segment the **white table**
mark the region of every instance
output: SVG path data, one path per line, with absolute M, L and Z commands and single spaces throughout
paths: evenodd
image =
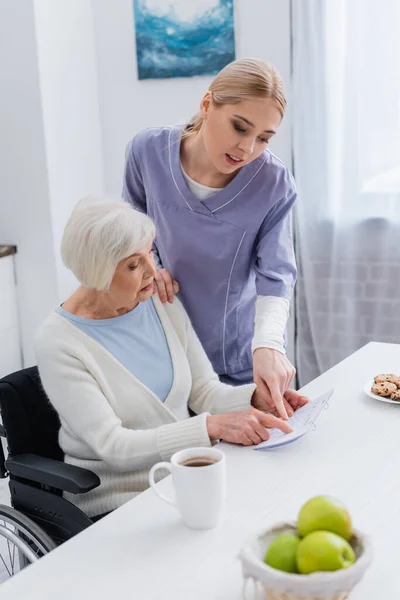
M 184 527 L 174 509 L 163 503 L 149 490 L 57 549 L 0 587 L 0 600 L 72 600 L 94 598 L 98 600 L 116 600 L 122 598 L 145 600 L 240 600 L 242 583 L 240 564 L 236 557 L 241 546 L 248 535 L 278 521 L 293 518 L 304 501 L 317 494 L 331 494 L 341 499 L 351 511 L 355 527 L 371 534 L 375 552 L 373 565 L 351 596 L 352 600 L 398 600 L 400 596 L 400 472 L 399 465 L 400 443 L 400 406 L 382 403 L 367 397 L 362 390 L 365 381 L 380 372 L 400 372 L 400 345 L 371 343 L 305 387 L 303 391 L 313 397 L 332 387 L 336 389 L 328 410 L 319 415 L 317 430 L 290 445 L 267 452 L 258 452 L 248 448 L 220 445 L 227 457 L 228 479 L 228 498 L 226 518 L 220 527 L 210 531 L 193 531 Z M 159 485 L 169 493 L 171 484 L 169 478 Z

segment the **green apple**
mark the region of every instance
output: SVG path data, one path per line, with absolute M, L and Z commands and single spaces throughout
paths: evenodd
M 297 565 L 298 569 L 301 574 L 309 574 L 318 571 L 334 571 L 350 567 L 355 561 L 355 555 L 353 550 L 349 543 L 341 537 L 329 531 L 314 531 L 300 541 L 297 552 Z
M 267 550 L 264 560 L 266 564 L 276 569 L 290 573 L 297 573 L 296 559 L 297 555 L 297 551 L 300 543 L 300 539 L 297 535 L 290 533 L 283 533 L 278 536 L 272 541 Z
M 352 524 L 350 514 L 344 505 L 338 500 L 330 496 L 315 496 L 305 503 L 301 509 L 298 517 L 297 528 L 300 536 L 303 537 L 314 531 L 321 530 L 329 531 L 338 535 L 348 541 L 352 535 Z

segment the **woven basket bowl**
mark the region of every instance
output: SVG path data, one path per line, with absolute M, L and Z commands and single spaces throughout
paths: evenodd
M 246 581 L 250 579 L 259 584 L 263 591 L 265 600 L 347 600 L 353 588 L 361 579 L 372 561 L 372 550 L 369 538 L 356 530 L 349 542 L 353 548 L 356 556 L 356 561 L 351 567 L 333 572 L 318 572 L 308 575 L 292 574 L 279 571 L 265 564 L 263 560 L 267 549 L 273 539 L 282 533 L 297 533 L 294 521 L 278 524 L 249 539 L 239 555 L 242 565 L 243 576 Z

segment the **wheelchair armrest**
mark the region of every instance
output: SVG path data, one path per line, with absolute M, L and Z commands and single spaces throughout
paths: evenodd
M 11 475 L 55 488 L 75 494 L 85 493 L 99 486 L 101 481 L 96 474 L 89 470 L 62 462 L 57 460 L 47 458 L 32 454 L 21 454 L 8 458 L 5 463 L 6 468 Z

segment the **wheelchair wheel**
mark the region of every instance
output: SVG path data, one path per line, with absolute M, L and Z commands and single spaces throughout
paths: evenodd
M 30 564 L 36 561 L 56 547 L 55 542 L 47 535 L 45 531 L 29 518 L 13 508 L 4 505 L 0 505 L 0 583 L 12 576 Z

